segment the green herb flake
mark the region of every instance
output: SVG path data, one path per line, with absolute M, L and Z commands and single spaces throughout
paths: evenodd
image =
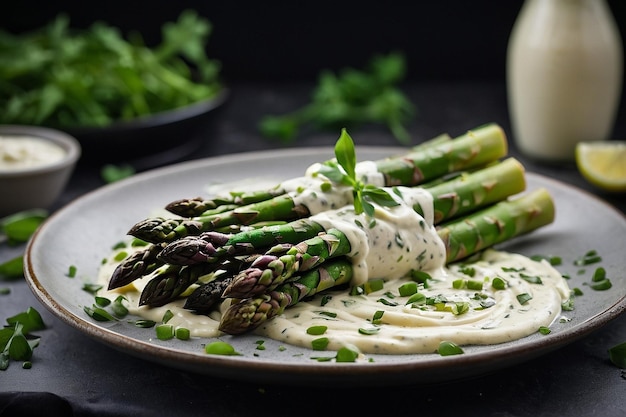
M 608 350 L 609 356 L 610 361 L 616 366 L 623 369 L 626 369 L 626 342 L 619 344 L 612 347 Z
M 355 350 L 351 349 L 347 347 L 341 347 L 337 352 L 336 358 L 336 362 L 356 362 L 357 357 L 358 359 L 359 352 Z
M 11 289 L 8 287 L 1 287 L 0 290 L 0 295 L 7 295 L 11 293 Z
M 0 264 L 0 280 L 15 280 L 20 279 L 24 277 L 23 273 L 24 269 L 23 256 L 20 255 L 11 259 Z
M 67 276 L 68 277 L 72 278 L 76 277 L 77 271 L 77 267 L 73 265 L 69 266 Z
M 327 330 L 327 326 L 323 326 L 322 325 L 318 326 L 312 326 L 306 329 L 307 334 L 314 335 L 320 335 L 324 334 Z
M 175 337 L 175 331 L 174 326 L 167 324 L 160 324 L 155 327 L 156 335 L 156 337 L 160 340 L 169 340 Z
M 231 344 L 221 341 L 213 341 L 215 342 L 208 343 L 205 347 L 205 351 L 207 354 L 222 355 L 231 356 L 236 355 L 240 355 Z
M 506 288 L 507 284 L 505 280 L 500 277 L 494 277 L 491 284 L 492 287 L 497 290 L 503 290 Z
M 405 297 L 410 296 L 418 292 L 418 287 L 417 283 L 411 281 L 403 284 L 399 287 L 399 295 Z
M 382 320 L 383 314 L 384 316 L 384 311 L 382 310 L 377 310 L 374 314 L 372 318 L 372 323 L 375 324 L 380 324 Z
M 48 211 L 41 209 L 33 209 L 19 212 L 0 219 L 0 234 L 4 235 L 8 244 L 12 246 L 27 242 L 37 229 L 48 217 Z
M 450 356 L 452 355 L 463 354 L 464 352 L 462 348 L 456 344 L 452 342 L 446 341 L 441 341 L 437 350 L 437 353 L 442 356 Z
M 112 321 L 117 321 L 117 318 L 110 314 L 109 312 L 102 308 L 95 305 L 91 306 L 93 307 L 85 306 L 83 309 L 87 315 L 97 321 L 103 322 Z
M 325 350 L 327 347 L 329 343 L 329 339 L 325 337 L 321 337 L 323 338 L 318 338 L 313 340 L 311 343 L 311 348 L 314 350 Z
M 373 327 L 371 328 L 359 328 L 358 330 L 359 334 L 366 335 L 374 335 L 380 332 L 380 328 L 378 327 Z
M 135 326 L 141 328 L 151 328 L 155 326 L 156 324 L 156 322 L 152 320 L 141 319 L 134 321 Z
M 597 251 L 593 250 L 586 252 L 583 256 L 582 256 L 578 258 L 574 261 L 574 265 L 579 266 L 584 266 L 600 262 L 602 261 L 602 257 L 598 255 Z
M 100 307 L 106 307 L 110 305 L 111 304 L 111 300 L 105 297 L 96 296 L 95 299 L 95 304 Z
M 175 330 L 175 335 L 176 339 L 181 340 L 189 340 L 190 338 L 190 330 L 186 328 L 182 327 L 177 327 Z
M 98 284 L 88 283 L 84 283 L 81 289 L 91 294 L 95 294 L 103 288 L 103 286 Z
M 549 334 L 551 333 L 551 329 L 549 327 L 545 326 L 540 326 L 538 330 L 540 334 L 545 335 Z
M 519 303 L 523 305 L 525 304 L 532 299 L 532 296 L 530 294 L 526 293 L 520 293 L 522 294 L 518 294 L 516 297 Z
M 162 320 L 163 323 L 166 323 L 174 317 L 174 315 L 171 310 L 168 309 L 164 314 Z

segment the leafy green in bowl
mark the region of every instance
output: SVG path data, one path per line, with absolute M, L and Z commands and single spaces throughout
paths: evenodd
M 131 33 L 125 38 L 118 29 L 103 22 L 96 22 L 85 30 L 72 29 L 67 15 L 59 15 L 46 26 L 28 33 L 16 34 L 0 31 L 0 124 L 12 124 L 46 126 L 69 132 L 80 140 L 86 156 L 95 155 L 101 156 L 104 149 L 113 151 L 121 144 L 127 154 L 121 160 L 161 150 L 151 141 L 152 148 L 147 148 L 145 143 L 126 145 L 135 138 L 140 138 L 142 129 L 177 123 L 212 110 L 224 101 L 227 92 L 220 78 L 221 63 L 207 56 L 207 43 L 212 30 L 212 23 L 190 10 L 185 10 L 176 21 L 163 24 L 161 43 L 152 47 L 145 44 L 139 33 Z M 183 138 L 179 136 L 165 141 L 177 146 Z M 102 140 L 107 143 L 96 147 L 94 142 Z M 179 135 L 190 133 L 187 125 Z M 109 143 L 106 137 L 119 139 Z

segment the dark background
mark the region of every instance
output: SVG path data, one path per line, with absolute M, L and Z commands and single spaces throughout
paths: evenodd
M 92 2 L 71 0 L 60 2 L 9 1 L 3 4 L 0 16 L 0 27 L 17 33 L 44 25 L 61 11 L 67 13 L 74 27 L 86 27 L 96 20 L 102 20 L 121 29 L 123 33 L 133 30 L 140 31 L 149 45 L 160 40 L 160 27 L 165 22 L 175 20 L 183 9 L 192 8 L 211 21 L 214 28 L 208 47 L 209 56 L 222 61 L 224 78 L 236 81 L 314 81 L 321 69 L 337 70 L 343 67 L 362 67 L 374 53 L 385 53 L 396 50 L 406 53 L 408 65 L 408 79 L 413 81 L 436 80 L 504 80 L 506 47 L 510 31 L 524 0 L 489 1 L 485 0 L 456 0 L 397 2 L 369 1 L 351 2 L 329 1 L 302 2 L 183 1 L 152 1 L 140 0 Z M 608 0 L 624 39 L 626 31 L 626 0 Z

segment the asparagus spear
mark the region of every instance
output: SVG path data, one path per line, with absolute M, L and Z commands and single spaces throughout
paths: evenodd
M 224 291 L 223 297 L 232 298 L 243 298 L 260 294 L 273 289 L 287 280 L 295 274 L 310 270 L 322 264 L 328 259 L 348 254 L 351 248 L 350 242 L 345 234 L 336 229 L 331 229 L 326 232 L 295 245 L 282 255 L 273 255 L 273 251 L 280 252 L 280 248 L 273 248 L 265 254 L 259 257 L 247 268 L 234 277 Z
M 139 251 L 134 252 L 116 267 L 109 281 L 108 288 L 109 290 L 121 287 L 128 284 L 141 277 L 152 272 L 165 263 L 156 257 L 161 251 L 165 245 L 161 244 L 151 244 Z
M 427 189 L 433 196 L 434 213 L 434 222 L 437 224 L 501 200 L 524 190 L 526 186 L 523 167 L 516 159 L 510 158 L 501 162 L 480 170 L 460 176 L 449 182 L 439 184 Z M 167 244 L 158 257 L 165 262 L 177 264 L 188 264 L 196 262 L 214 262 L 223 254 L 238 252 L 244 247 L 254 250 L 278 243 L 298 243 L 304 239 L 311 238 L 324 231 L 319 225 L 307 219 L 300 219 L 294 222 L 283 225 L 259 229 L 249 232 L 238 233 L 231 237 L 213 232 L 206 232 L 198 236 L 188 236 Z M 418 213 L 423 214 L 423 207 L 413 207 Z
M 554 221 L 554 204 L 549 192 L 542 188 L 514 199 L 503 201 L 461 219 L 450 222 L 438 231 L 446 246 L 447 263 L 458 261 L 489 247 L 537 229 Z M 281 285 L 268 293 L 242 299 L 232 304 L 223 314 L 219 329 L 230 334 L 239 334 L 252 330 L 270 318 L 282 313 L 284 309 L 295 304 L 307 296 L 311 296 L 321 291 L 320 284 L 310 277 L 324 277 L 324 289 L 347 282 L 339 278 L 340 274 L 348 274 L 347 269 L 351 269 L 351 264 L 341 264 L 329 261 L 304 274 L 302 278 Z M 330 268 L 341 268 L 340 272 Z
M 200 197 L 176 200 L 168 204 L 165 208 L 172 213 L 185 217 L 192 217 L 205 216 L 234 209 L 238 206 L 242 206 L 262 202 L 286 193 L 287 191 L 279 185 L 266 190 L 260 190 L 248 192 L 242 191 L 237 192 L 235 191 L 230 192 L 229 196 L 224 196 L 207 199 Z M 447 134 L 441 134 L 411 148 L 411 152 L 419 152 L 427 149 L 431 147 L 438 146 L 453 139 Z
M 478 128 L 452 140 L 401 156 L 388 158 L 376 161 L 376 166 L 384 178 L 385 186 L 404 185 L 410 186 L 417 185 L 455 171 L 484 165 L 506 155 L 507 149 L 506 137 L 503 131 L 498 125 L 490 124 Z M 290 220 L 307 217 L 311 214 L 308 208 L 303 204 L 296 204 L 290 194 L 282 194 L 268 200 L 242 206 L 226 212 L 186 219 L 169 219 L 161 217 L 149 218 L 134 225 L 128 233 L 150 243 L 170 242 L 187 235 L 195 235 L 218 228 L 236 224 L 247 225 L 262 221 L 281 220 Z
M 228 334 L 240 334 L 255 329 L 264 322 L 280 314 L 287 308 L 326 289 L 349 283 L 352 277 L 352 264 L 344 258 L 338 258 L 305 273 L 296 281 L 283 284 L 271 292 L 252 298 L 246 298 L 230 306 L 221 318 L 219 329 Z
M 245 298 L 271 290 L 297 273 L 308 270 L 330 258 L 345 255 L 350 252 L 350 246 L 344 235 L 333 230 L 323 234 L 325 230 L 312 219 L 301 219 L 283 226 L 263 228 L 230 236 L 214 232 L 206 232 L 198 236 L 187 236 L 169 244 L 157 255 L 160 261 L 172 264 L 189 265 L 200 262 L 215 263 L 224 258 L 240 255 L 256 253 L 264 248 L 271 247 L 263 255 L 255 258 L 254 262 L 237 274 L 224 289 L 224 296 Z M 524 170 L 522 165 L 512 157 L 503 162 L 458 178 L 448 183 L 439 184 L 430 191 L 434 194 L 435 224 L 483 207 L 517 193 L 525 188 Z M 421 214 L 421 207 L 413 208 Z

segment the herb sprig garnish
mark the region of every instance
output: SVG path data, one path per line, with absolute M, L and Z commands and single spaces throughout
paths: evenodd
M 354 143 L 351 137 L 343 127 L 339 138 L 336 143 L 334 150 L 336 161 L 326 161 L 320 168 L 319 173 L 325 176 L 333 182 L 353 187 L 354 209 L 356 214 L 364 213 L 370 217 L 374 216 L 375 209 L 373 203 L 386 207 L 392 207 L 400 204 L 386 191 L 370 184 L 366 184 L 357 177 L 356 172 L 356 165 L 357 161 Z

